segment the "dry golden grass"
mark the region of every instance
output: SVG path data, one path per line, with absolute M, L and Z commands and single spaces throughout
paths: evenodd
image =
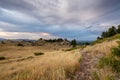
M 0 54 L 1 56 L 5 56 L 8 59 L 1 61 L 0 62 L 0 79 L 5 80 L 67 80 L 68 78 L 72 78 L 75 72 L 79 67 L 80 66 L 79 61 L 81 57 L 81 54 L 79 53 L 79 49 L 70 51 L 61 51 L 70 47 L 62 47 L 47 45 L 48 46 L 30 47 L 21 47 L 9 46 L 1 47 L 0 50 Z M 97 63 L 101 57 L 110 55 L 111 51 L 111 48 L 118 46 L 119 45 L 115 42 L 119 40 L 114 40 L 112 41 L 108 41 L 91 46 L 88 46 L 81 51 L 81 53 L 88 53 L 94 58 L 92 59 L 97 58 L 96 61 Z M 107 68 L 99 69 L 95 68 L 93 72 L 96 71 L 97 75 L 99 76 L 100 80 L 108 80 L 108 76 L 113 76 L 116 74 L 112 72 L 110 68 L 106 67 Z M 42 52 L 46 54 L 39 56 L 35 56 L 34 53 L 37 52 Z
M 115 76 L 115 73 L 111 71 L 112 70 L 108 67 L 106 67 L 102 69 L 97 69 L 96 71 L 99 78 L 99 80 L 113 80 L 112 77 Z
M 10 47 L 1 48 L 0 51 L 0 55 L 5 56 L 7 59 L 3 61 L 0 61 L 0 80 L 2 79 L 3 80 L 67 80 L 69 76 L 71 78 L 74 73 L 79 67 L 79 60 L 81 56 L 79 52 L 79 49 L 77 50 L 66 52 L 65 52 L 61 50 L 55 50 L 48 48 L 50 49 L 39 47 L 12 47 L 8 46 Z M 38 56 L 34 56 L 34 53 L 37 52 L 41 52 L 41 51 L 45 53 L 45 55 Z M 34 58 L 29 58 L 31 56 Z M 24 60 L 21 60 L 22 59 Z
M 93 58 L 95 65 L 96 63 L 96 68 L 93 69 L 93 73 L 96 72 L 96 75 L 100 78 L 98 79 L 96 78 L 95 80 L 113 80 L 112 77 L 113 76 L 115 75 L 114 71 L 113 73 L 110 67 L 99 68 L 99 62 L 100 58 L 110 56 L 111 54 L 111 50 L 113 47 L 117 47 L 118 45 L 117 41 L 119 40 L 114 40 L 112 41 L 106 41 L 102 43 L 96 44 L 92 46 L 88 46 L 85 48 L 84 48 L 82 52 L 86 53 L 86 52 L 90 54 L 92 56 L 92 60 Z M 93 77 L 95 76 L 94 74 Z
M 82 51 L 84 52 L 88 52 L 92 55 L 95 56 L 95 54 L 104 54 L 104 56 L 108 56 L 111 52 L 111 48 L 118 46 L 117 41 L 119 40 L 115 40 L 111 41 L 106 41 L 102 43 L 96 44 L 92 46 L 88 46 Z

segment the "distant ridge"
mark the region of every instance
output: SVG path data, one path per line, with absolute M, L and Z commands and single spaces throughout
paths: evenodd
M 29 39 L 10 39 L 8 40 L 20 41 L 35 41 L 37 40 Z
M 0 42 L 1 40 L 5 40 L 7 39 L 1 38 L 0 37 Z
M 35 41 L 37 40 L 27 39 L 10 39 L 0 38 L 0 42 L 2 40 L 7 40 L 18 41 Z
M 95 41 L 77 41 L 77 44 L 80 45 L 90 44 L 94 42 Z

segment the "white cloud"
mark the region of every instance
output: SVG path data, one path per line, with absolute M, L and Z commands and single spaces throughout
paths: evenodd
M 43 36 L 51 36 L 51 34 L 43 32 L 40 34 Z
M 0 32 L 2 32 L 4 30 L 0 28 Z
M 12 39 L 36 39 L 43 38 L 47 39 L 52 38 L 56 38 L 58 37 L 51 34 L 43 32 L 36 33 L 24 32 L 6 32 L 2 31 L 0 32 L 0 36 L 1 38 Z

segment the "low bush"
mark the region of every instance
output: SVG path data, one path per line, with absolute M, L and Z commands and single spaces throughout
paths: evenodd
M 106 66 L 111 67 L 112 71 L 116 72 L 120 72 L 120 60 L 118 60 L 114 57 L 113 56 L 111 57 L 104 57 L 100 59 L 99 64 L 100 68 L 102 68 Z
M 28 56 L 30 57 L 27 57 L 27 59 L 31 59 L 35 57 L 32 56 Z
M 24 47 L 24 46 L 22 43 L 18 43 L 17 46 L 19 46 Z
M 108 66 L 112 64 L 111 61 L 111 59 L 106 57 L 102 57 L 99 62 L 100 69 L 101 68 L 105 67 L 103 66 Z
M 111 66 L 113 71 L 116 72 L 120 72 L 120 61 L 115 59 L 113 59 L 112 62 Z
M 120 57 L 120 49 L 118 48 L 113 48 L 112 51 L 112 55 L 119 57 Z
M 41 52 L 37 52 L 33 54 L 36 56 L 43 55 L 45 54 Z
M 5 57 L 4 56 L 0 56 L 0 60 L 5 60 Z
M 74 48 L 70 48 L 62 51 L 70 51 L 75 50 L 80 48 L 78 47 L 72 47 Z
M 97 72 L 93 72 L 93 74 L 92 75 L 95 80 L 100 80 L 99 75 L 98 76 Z
M 118 73 L 120 72 L 120 43 L 118 41 L 119 47 L 113 48 L 111 50 L 111 55 L 106 57 L 101 58 L 99 62 L 100 67 L 103 68 L 105 66 L 111 67 L 112 71 Z

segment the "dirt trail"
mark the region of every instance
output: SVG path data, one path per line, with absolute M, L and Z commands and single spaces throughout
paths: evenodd
M 82 58 L 83 58 L 80 64 L 80 70 L 76 73 L 75 80 L 95 80 L 92 78 L 92 74 L 95 68 L 95 62 L 96 62 L 95 58 L 94 58 L 89 54 L 91 53 L 83 52 L 82 53 Z

